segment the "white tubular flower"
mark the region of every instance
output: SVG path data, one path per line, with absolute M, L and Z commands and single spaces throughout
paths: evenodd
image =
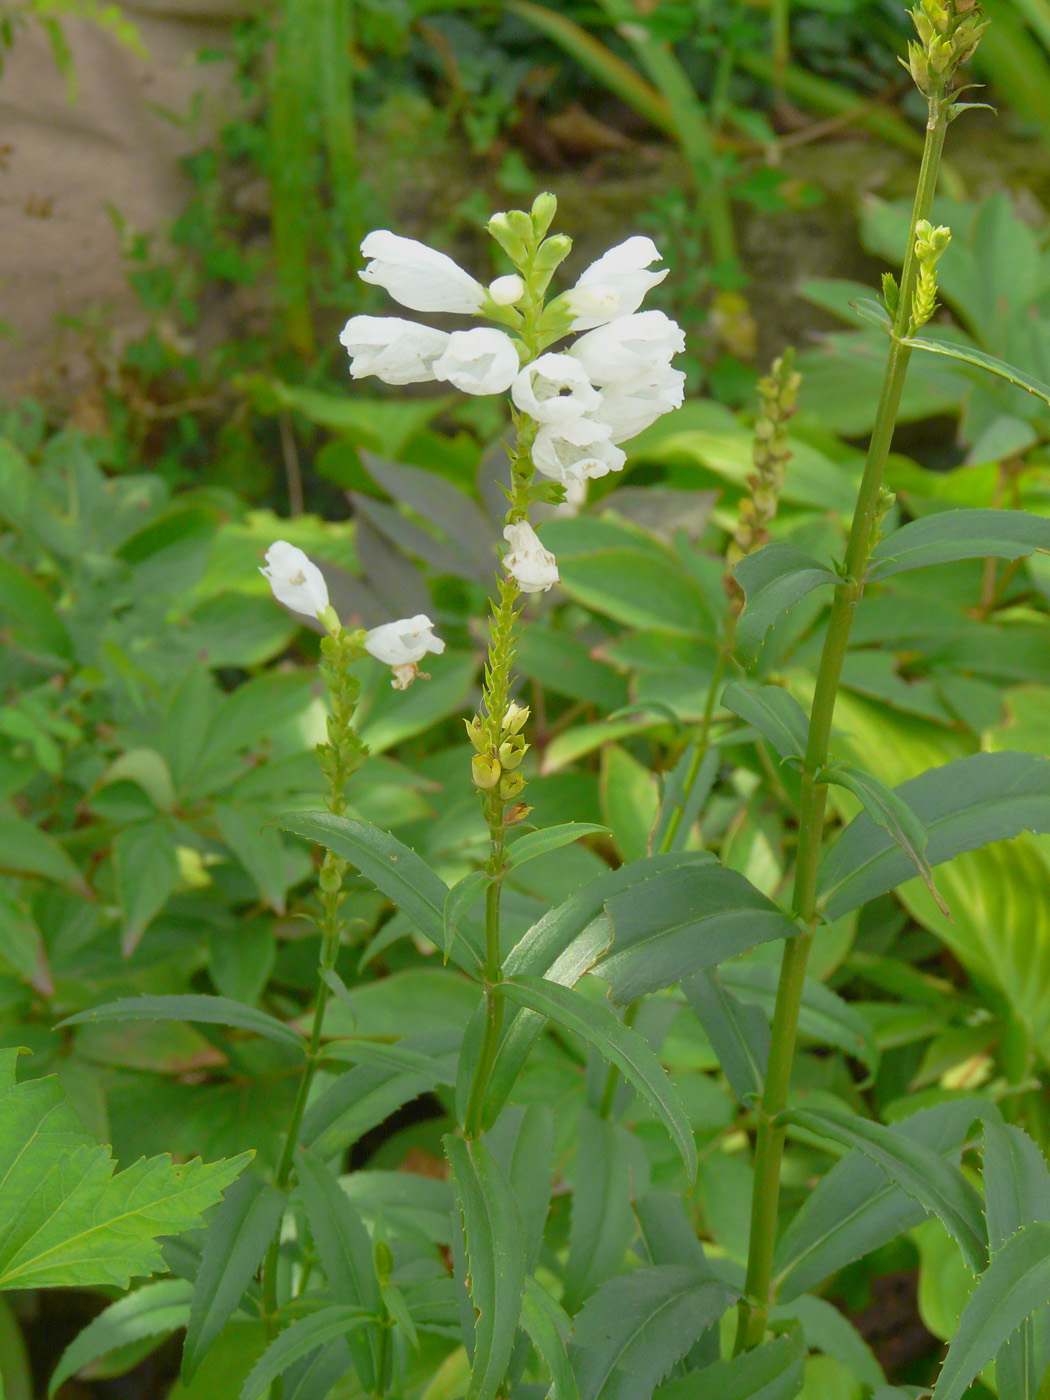
M 532 593 L 549 590 L 559 579 L 555 556 L 543 547 L 532 526 L 526 520 L 505 526 L 503 534 L 511 548 L 503 559 L 504 567 L 515 580 L 523 593 Z
M 666 277 L 668 271 L 652 272 L 644 270 L 661 256 L 653 241 L 645 236 L 635 235 L 611 249 L 584 271 L 573 288 L 565 294 L 566 303 L 574 316 L 571 330 L 586 330 L 637 311 L 646 293 Z
M 540 356 L 520 370 L 511 387 L 511 396 L 517 407 L 540 423 L 562 423 L 598 410 L 602 397 L 592 384 L 580 362 L 568 354 L 548 353 Z
M 435 378 L 449 382 L 465 393 L 483 395 L 506 392 L 520 369 L 520 361 L 515 342 L 504 332 L 493 328 L 479 327 L 470 330 L 453 332 L 449 337 L 444 351 L 433 365 Z
M 684 400 L 685 374 L 666 365 L 636 381 L 608 386 L 604 392 L 601 413 L 602 422 L 607 425 L 614 443 L 623 442 L 639 434 L 664 414 L 680 407 Z
M 549 424 L 539 428 L 533 448 L 533 462 L 538 471 L 564 484 L 599 477 L 622 469 L 627 455 L 612 443 L 610 427 L 590 419 L 580 418 L 561 424 Z
M 267 567 L 261 567 L 260 571 L 268 580 L 275 598 L 291 610 L 308 617 L 316 617 L 329 608 L 328 590 L 323 575 L 302 550 L 285 541 L 277 541 L 267 551 L 265 556 Z
M 392 687 L 398 690 L 406 690 L 419 673 L 418 664 L 427 653 L 442 654 L 446 644 L 434 634 L 432 621 L 424 614 L 382 625 L 367 632 L 364 644 L 366 650 L 377 659 L 393 668 Z
M 354 379 L 372 374 L 391 385 L 427 382 L 435 379 L 433 365 L 443 352 L 449 339 L 448 333 L 396 317 L 376 317 L 360 315 L 350 319 L 338 338 L 351 356 L 350 373 Z
M 600 386 L 627 380 L 637 380 L 657 368 L 669 365 L 673 356 L 685 349 L 685 333 L 678 324 L 659 310 L 650 310 L 621 317 L 580 337 L 567 353 L 577 359 L 591 382 Z
M 521 300 L 525 293 L 525 284 L 521 277 L 515 274 L 509 274 L 497 278 L 489 285 L 488 294 L 492 301 L 499 306 L 505 306 L 514 305 Z
M 359 275 L 366 282 L 383 287 L 399 303 L 414 310 L 474 314 L 480 311 L 486 294 L 483 286 L 446 255 L 415 240 L 399 236 L 385 229 L 368 233 L 361 245 L 362 254 L 370 260 Z

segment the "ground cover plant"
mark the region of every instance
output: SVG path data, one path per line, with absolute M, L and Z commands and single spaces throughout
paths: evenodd
M 861 319 L 864 357 L 882 352 L 878 394 L 847 393 L 841 431 L 871 432 L 866 455 L 792 416 L 814 356 L 783 354 L 761 380 L 753 422 L 684 395 L 683 332 L 650 298 L 675 265 L 646 235 L 629 234 L 569 282 L 553 196 L 487 219 L 499 271 L 484 282 L 429 246 L 382 229 L 363 238 L 363 280 L 387 296 L 345 323 L 352 404 L 368 378 L 509 405 L 513 431 L 464 471 L 459 447 L 421 438 L 445 472 L 397 461 L 383 429 L 401 412 L 422 436 L 434 406 L 376 399 L 359 468 L 387 499 L 357 489 L 353 524 L 274 516 L 211 484 L 174 492 L 160 473 L 106 472 L 93 442 L 20 409 L 2 425 L 0 607 L 9 677 L 0 718 L 0 997 L 4 1018 L 0 1127 L 0 1375 L 8 1397 L 34 1394 L 24 1343 L 37 1299 L 61 1288 L 88 1304 L 42 1381 L 50 1395 L 125 1377 L 147 1394 L 146 1357 L 176 1356 L 171 1396 L 644 1400 L 1044 1396 L 1050 1370 L 1050 1134 L 1045 1079 L 1050 1037 L 1048 517 L 1043 253 L 995 205 L 952 207 L 950 228 L 933 205 L 945 133 L 968 106 L 963 71 L 985 29 L 976 7 L 923 0 L 907 65 L 928 112 L 922 166 L 902 240 L 894 208 L 870 215 L 869 240 L 904 262 L 879 297 L 825 283 L 810 294 Z M 972 462 L 936 475 L 890 452 L 911 370 L 946 362 L 949 376 L 922 391 L 961 409 Z M 925 1325 L 947 1344 L 893 1359 L 858 1329 L 880 1279 L 917 1263 Z M 1010 264 L 1003 312 L 990 245 Z M 826 367 L 858 360 L 842 341 L 820 362 Z M 936 318 L 940 289 L 963 329 Z

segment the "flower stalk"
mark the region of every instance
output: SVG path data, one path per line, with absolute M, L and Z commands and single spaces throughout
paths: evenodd
M 881 394 L 839 584 L 836 588 L 817 677 L 802 773 L 798 844 L 792 908 L 800 930 L 784 947 L 763 1093 L 758 1106 L 749 1254 L 745 1288 L 738 1314 L 736 1353 L 758 1346 L 765 1336 L 772 1297 L 772 1267 L 777 1232 L 781 1165 L 786 1129 L 779 1119 L 787 1104 L 806 969 L 816 927 L 816 889 L 828 791 L 819 776 L 827 758 L 834 709 L 854 615 L 863 591 L 864 575 L 888 505 L 883 479 L 911 352 L 906 339 L 916 318 L 916 296 L 925 252 L 930 244 L 928 217 L 934 196 L 947 125 L 959 109 L 949 95 L 956 69 L 972 54 L 982 27 L 977 7 L 948 0 L 924 0 L 911 12 L 922 43 L 912 44 L 907 65 L 928 102 L 928 123 L 899 292 L 891 279 L 885 285 L 892 322 L 889 350 Z

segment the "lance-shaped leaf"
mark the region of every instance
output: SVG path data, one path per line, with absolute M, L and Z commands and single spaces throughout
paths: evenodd
M 345 1305 L 327 1307 L 298 1320 L 283 1330 L 266 1350 L 246 1379 L 240 1393 L 240 1400 L 254 1400 L 263 1393 L 274 1379 L 304 1357 L 339 1338 L 347 1338 L 355 1330 L 374 1320 L 360 1308 Z
M 831 1110 L 790 1109 L 780 1117 L 783 1123 L 796 1125 L 860 1151 L 878 1165 L 909 1195 L 928 1211 L 936 1214 L 959 1245 L 968 1267 L 975 1273 L 981 1271 L 987 1260 L 987 1232 L 980 1197 L 957 1169 L 950 1165 L 936 1152 L 894 1133 L 890 1128 L 858 1116 Z
M 609 898 L 605 907 L 613 927 L 613 944 L 592 970 L 609 983 L 613 1002 L 626 1005 L 647 993 L 668 986 L 697 971 L 714 966 L 773 939 L 794 937 L 798 926 L 741 875 L 712 860 L 667 871 L 662 877 Z
M 698 1337 L 720 1318 L 738 1295 L 724 1283 L 685 1265 L 662 1265 L 637 1270 L 604 1283 L 576 1317 L 570 1343 L 570 1354 L 581 1400 L 634 1400 L 651 1395 L 654 1387 L 691 1347 Z
M 553 1388 L 553 1400 L 578 1400 L 578 1391 L 566 1349 L 566 1341 L 571 1325 L 570 1319 L 561 1307 L 533 1277 L 526 1278 L 521 1321 L 527 1334 L 549 1370 Z
M 930 834 L 925 854 L 931 868 L 963 852 L 1028 831 L 1050 832 L 1050 759 L 1031 753 L 1000 752 L 971 755 L 946 763 L 894 788 Z M 820 865 L 818 899 L 826 918 L 833 920 L 907 880 L 913 872 L 912 864 L 889 835 L 877 826 L 867 813 L 860 813 L 834 843 Z
M 963 1311 L 933 1392 L 933 1400 L 960 1400 L 978 1374 L 1030 1315 L 1050 1299 L 1050 1222 L 1038 1221 L 1025 1226 L 1008 1239 L 997 1252 L 980 1278 Z
M 892 320 L 886 308 L 882 303 L 871 298 L 859 298 L 849 302 L 849 306 L 854 310 L 859 318 L 874 327 L 887 333 L 892 333 Z
M 388 833 L 368 823 L 326 813 L 289 813 L 279 821 L 282 828 L 325 847 L 348 862 L 398 907 L 421 933 L 439 947 L 443 946 L 445 934 L 444 910 L 448 889 L 444 882 L 416 853 Z M 475 968 L 484 952 L 479 937 L 464 921 L 460 930 L 461 936 L 449 951 L 454 961 Z
M 802 1388 L 805 1349 L 802 1329 L 795 1324 L 789 1331 L 757 1348 L 727 1361 L 719 1361 L 704 1369 L 664 1383 L 654 1393 L 653 1400 L 794 1400 Z
M 984 369 L 1024 389 L 1050 404 L 1050 386 L 1003 361 L 971 346 L 950 341 L 932 340 L 921 337 L 909 337 L 902 343 L 912 349 L 920 349 Z
M 530 832 L 510 842 L 507 848 L 506 857 L 509 866 L 518 867 L 527 861 L 571 843 L 587 835 L 608 834 L 608 828 L 599 824 L 579 822 L 571 822 L 540 830 Z
M 147 1284 L 109 1306 L 81 1331 L 66 1349 L 48 1384 L 48 1395 L 52 1396 L 64 1382 L 90 1363 L 137 1342 L 150 1338 L 160 1339 L 185 1326 L 188 1321 L 193 1284 L 184 1279 L 166 1279 L 155 1283 Z
M 915 813 L 898 793 L 856 765 L 839 761 L 821 769 L 820 781 L 837 784 L 849 791 L 860 800 L 865 810 L 878 827 L 887 833 L 914 866 L 944 914 L 950 918 L 950 911 L 936 888 L 930 868 L 924 854 L 929 841 L 929 834 Z
M 713 971 L 702 971 L 683 981 L 683 988 L 693 1010 L 709 1039 L 732 1091 L 743 1105 L 747 1105 L 760 1097 L 763 1089 L 770 1042 L 769 1021 L 758 1007 L 741 1002 L 729 991 Z
M 444 1140 L 462 1216 L 470 1296 L 475 1315 L 473 1358 L 467 1400 L 492 1400 L 503 1384 L 520 1318 L 525 1281 L 525 1245 L 522 1224 L 515 1197 L 506 1176 L 483 1141 L 469 1142 L 448 1134 Z
M 799 703 L 781 686 L 746 687 L 735 681 L 725 687 L 721 699 L 721 704 L 753 726 L 773 747 L 782 759 L 800 759 L 804 757 L 808 736 L 808 718 Z
M 622 1124 L 601 1118 L 586 1104 L 581 1110 L 574 1191 L 572 1197 L 568 1255 L 564 1273 L 563 1305 L 574 1312 L 606 1278 L 618 1270 L 637 1228 L 632 1209 L 632 1197 L 645 1190 L 649 1169 L 639 1142 Z
M 459 929 L 459 925 L 490 882 L 490 877 L 486 871 L 473 869 L 448 890 L 443 909 L 443 928 L 441 944 L 445 964 L 449 961 L 453 944 Z
M 668 1129 L 682 1157 L 691 1181 L 696 1175 L 696 1150 L 688 1115 L 677 1092 L 656 1057 L 642 1038 L 618 1020 L 608 1007 L 591 1002 L 572 989 L 540 978 L 519 977 L 502 982 L 501 986 L 510 999 L 535 1011 L 579 1035 L 590 1044 L 609 1062 L 616 1065 L 629 1083 L 642 1095 Z
M 133 997 L 95 1007 L 76 1014 L 59 1023 L 60 1028 L 68 1025 L 128 1021 L 180 1021 L 213 1024 L 251 1031 L 270 1040 L 305 1051 L 306 1041 L 296 1029 L 253 1007 L 224 997 L 193 994 Z
M 878 1063 L 879 1051 L 872 1028 L 863 1015 L 828 987 L 808 976 L 804 985 L 799 1018 L 799 1031 L 819 1043 L 835 1046 L 874 1070 Z M 776 998 L 778 974 L 774 966 L 767 963 L 727 963 L 718 974 L 726 987 L 760 1007 L 772 1024 Z
M 246 1175 L 233 1185 L 210 1221 L 197 1277 L 183 1351 L 181 1372 L 185 1380 L 192 1378 L 204 1356 L 240 1303 L 280 1225 L 285 1206 L 285 1195 L 256 1176 Z
M 781 541 L 766 545 L 754 553 L 744 557 L 734 568 L 735 578 L 745 592 L 746 602 L 738 623 L 737 640 L 741 654 L 752 658 L 757 653 L 769 629 L 787 609 L 818 587 L 839 584 L 839 578 L 833 571 L 794 546 Z
M 157 1241 L 161 1237 L 200 1227 L 202 1214 L 215 1204 L 248 1163 L 251 1154 L 206 1165 L 197 1159 L 176 1166 L 167 1155 L 141 1160 L 116 1175 L 109 1147 L 94 1143 L 83 1131 L 55 1076 L 19 1084 L 14 1083 L 14 1054 L 0 1060 L 0 1288 L 128 1286 L 130 1279 L 164 1269 Z
M 1050 520 L 1019 510 L 967 509 L 938 512 L 912 522 L 884 537 L 872 552 L 868 578 L 874 582 L 905 571 L 965 559 L 1001 558 L 1011 561 L 1039 551 L 1050 551 Z

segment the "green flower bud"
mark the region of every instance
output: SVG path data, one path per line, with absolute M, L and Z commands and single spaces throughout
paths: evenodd
M 375 1268 L 381 1286 L 385 1286 L 390 1279 L 393 1269 L 393 1259 L 391 1251 L 385 1240 L 380 1239 L 375 1242 L 374 1249 Z
M 486 749 L 486 741 L 482 724 L 479 717 L 475 716 L 472 720 L 463 719 L 469 738 L 473 746 L 478 753 L 484 753 Z
M 317 615 L 319 619 L 329 635 L 335 637 L 339 632 L 341 628 L 340 618 L 334 609 L 330 604 Z
M 525 781 L 523 775 L 519 772 L 513 772 L 502 775 L 499 784 L 499 796 L 505 800 L 509 800 L 517 796 L 524 789 Z
M 512 227 L 506 213 L 497 213 L 492 216 L 486 225 L 487 230 L 516 266 L 522 266 L 528 257 L 528 244 Z
M 512 700 L 508 706 L 501 724 L 501 732 L 505 735 L 516 735 L 520 733 L 530 716 L 530 709 L 526 706 L 521 706 Z
M 543 238 L 548 230 L 557 210 L 557 198 L 552 192 L 542 192 L 537 195 L 532 204 L 531 213 L 534 235 L 537 241 Z
M 324 894 L 334 894 L 339 892 L 342 882 L 342 876 L 338 867 L 326 863 L 322 867 L 319 876 L 319 886 Z
M 493 757 L 483 754 L 476 754 L 472 760 L 472 774 L 475 785 L 482 790 L 493 790 L 501 780 L 501 767 L 499 762 Z
M 504 770 L 516 769 L 521 763 L 529 747 L 524 738 L 521 734 L 516 734 L 499 746 L 498 750 L 500 762 Z
M 565 260 L 572 248 L 572 240 L 568 236 L 559 234 L 546 239 L 539 246 L 532 264 L 536 270 L 549 273 L 555 269 Z

